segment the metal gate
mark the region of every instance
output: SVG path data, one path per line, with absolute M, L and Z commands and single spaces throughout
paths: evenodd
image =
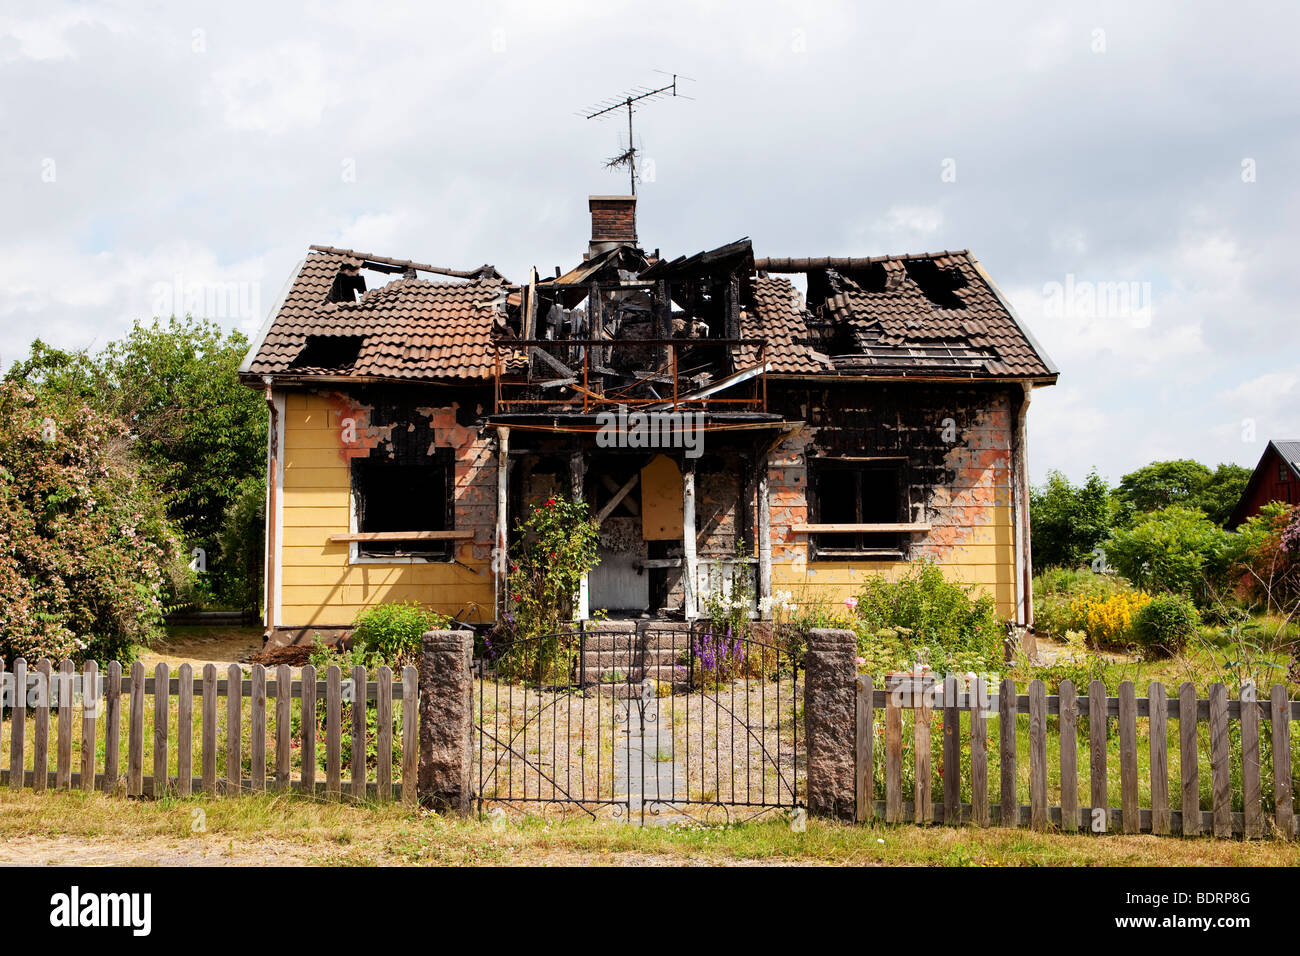
M 803 685 L 798 651 L 766 636 L 733 636 L 702 622 L 603 622 L 599 625 L 494 645 L 489 637 L 477 659 L 473 702 L 476 740 L 474 775 L 480 813 L 501 809 L 548 816 L 576 815 L 640 822 L 686 818 L 718 822 L 735 821 L 802 806 L 805 757 L 803 738 Z

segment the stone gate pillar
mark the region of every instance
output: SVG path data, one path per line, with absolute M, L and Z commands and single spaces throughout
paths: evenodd
M 420 802 L 441 812 L 468 813 L 471 807 L 472 713 L 472 671 L 473 635 L 470 631 L 441 630 L 426 632 L 422 638 L 419 680 L 420 733 L 419 738 L 418 791 Z
M 848 822 L 855 819 L 856 801 L 855 787 L 856 637 L 852 631 L 839 629 L 814 629 L 809 632 L 805 660 L 805 727 L 807 747 L 807 801 L 809 814 L 833 817 Z

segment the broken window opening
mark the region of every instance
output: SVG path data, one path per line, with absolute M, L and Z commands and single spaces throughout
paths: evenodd
M 914 259 L 905 262 L 904 267 L 909 277 L 915 283 L 935 307 L 946 309 L 962 309 L 966 307 L 964 301 L 956 294 L 956 290 L 967 287 L 965 276 L 957 269 L 941 269 L 932 259 Z
M 299 368 L 328 369 L 342 371 L 350 369 L 355 365 L 364 341 L 363 336 L 342 336 L 308 335 L 302 349 L 292 363 L 292 367 Z
M 816 459 L 809 462 L 810 482 L 813 493 L 813 524 L 829 525 L 895 524 L 908 520 L 905 461 L 885 461 L 871 462 Z M 868 558 L 883 560 L 900 560 L 906 557 L 908 537 L 904 532 L 835 531 L 810 534 L 814 559 Z
M 386 460 L 354 459 L 350 465 L 357 529 L 361 534 L 403 532 L 434 532 L 454 530 L 454 501 L 452 493 L 452 461 L 449 449 L 439 449 L 420 463 L 400 463 Z M 357 542 L 357 556 L 374 558 L 395 557 L 417 557 L 435 561 L 452 561 L 455 543 L 451 540 L 364 540 Z

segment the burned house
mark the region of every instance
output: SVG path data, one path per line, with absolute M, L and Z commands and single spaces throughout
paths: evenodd
M 760 598 L 788 591 L 793 602 L 843 602 L 868 575 L 897 575 L 922 558 L 992 595 L 1003 618 L 1028 624 L 1031 613 L 1025 424 L 1032 388 L 1054 383 L 1058 373 L 977 261 L 967 251 L 865 258 L 756 259 L 748 239 L 672 259 L 638 245 L 634 196 L 591 196 L 591 243 L 575 268 L 511 283 L 490 266 L 459 271 L 344 249 L 312 246 L 251 348 L 240 377 L 265 393 L 271 420 L 269 444 L 267 626 L 281 640 L 341 632 L 367 605 L 415 599 L 469 622 L 492 622 L 508 601 L 502 550 L 529 505 L 560 495 L 584 498 L 601 523 L 601 560 L 581 592 L 579 614 L 698 616 L 710 591 L 744 573 Z

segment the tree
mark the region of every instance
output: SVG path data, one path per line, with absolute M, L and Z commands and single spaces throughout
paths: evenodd
M 1153 512 L 1173 504 L 1191 504 L 1212 475 L 1209 468 L 1195 460 L 1183 459 L 1179 460 L 1153 462 L 1123 477 L 1116 491 L 1116 497 L 1137 512 Z
M 1210 519 L 1221 526 L 1227 522 L 1245 490 L 1253 473 L 1252 469 L 1238 465 L 1221 463 L 1202 486 L 1193 500 L 1194 504 L 1207 514 Z
M 1107 538 L 1111 521 L 1109 490 L 1103 479 L 1093 469 L 1080 487 L 1073 486 L 1061 472 L 1052 470 L 1045 485 L 1030 490 L 1032 554 L 1035 565 L 1040 568 L 1055 567 L 1076 567 L 1087 562 L 1094 551 Z
M 0 383 L 0 655 L 130 661 L 136 644 L 147 644 L 159 631 L 166 585 L 178 572 L 177 549 L 162 506 L 129 453 L 125 426 L 88 406 L 62 408 L 15 383 Z
M 186 317 L 135 323 L 127 337 L 109 343 L 99 354 L 56 350 L 37 340 L 28 359 L 15 363 L 5 377 L 35 392 L 52 407 L 68 409 L 85 404 L 120 421 L 128 431 L 130 452 L 142 466 L 142 475 L 164 499 L 168 515 L 190 549 L 200 546 L 207 554 L 212 589 L 229 602 L 241 604 L 250 584 L 236 580 L 248 563 L 242 555 L 222 556 L 221 536 L 231 510 L 250 480 L 264 482 L 267 415 L 262 396 L 238 382 L 237 370 L 249 344 L 240 331 L 225 331 L 214 322 Z

